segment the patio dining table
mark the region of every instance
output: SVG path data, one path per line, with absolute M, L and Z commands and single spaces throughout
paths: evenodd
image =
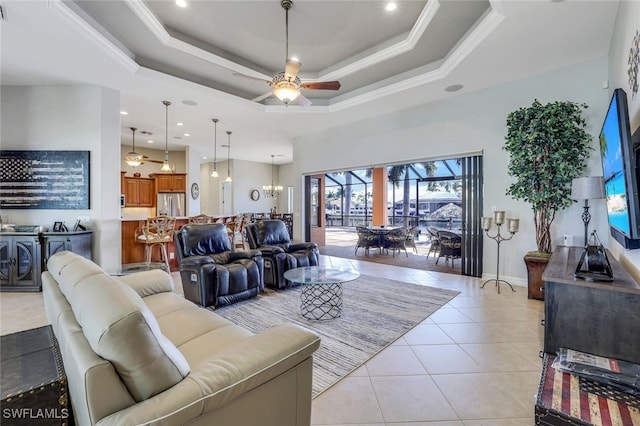
M 382 249 L 383 245 L 384 237 L 387 234 L 391 231 L 402 228 L 401 226 L 390 226 L 383 225 L 379 226 L 369 226 L 368 229 L 378 236 L 378 249 Z

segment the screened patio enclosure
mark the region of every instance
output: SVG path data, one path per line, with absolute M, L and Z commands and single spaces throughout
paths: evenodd
M 452 204 L 462 209 L 462 167 L 459 159 L 453 159 L 391 166 L 387 166 L 387 223 L 409 226 L 419 226 L 425 229 L 429 226 L 461 228 L 461 214 L 454 214 L 446 217 L 439 214 L 431 215 L 443 207 Z M 326 174 L 325 195 L 325 210 L 328 226 L 352 226 L 370 224 L 373 212 L 372 169 L 364 169 Z
M 385 224 L 409 227 L 417 226 L 423 235 L 427 235 L 427 228 L 432 226 L 441 229 L 450 229 L 459 230 L 463 235 L 463 252 L 462 273 L 467 275 L 482 276 L 482 231 L 479 223 L 482 210 L 482 156 L 474 156 L 462 158 L 428 161 L 386 166 L 386 201 Z M 325 222 L 327 227 L 354 227 L 359 225 L 370 226 L 374 215 L 373 205 L 382 206 L 373 199 L 382 195 L 374 193 L 373 169 L 359 169 L 325 174 L 324 202 L 325 212 Z

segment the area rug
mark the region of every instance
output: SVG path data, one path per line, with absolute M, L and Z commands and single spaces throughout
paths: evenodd
M 378 249 L 370 249 L 367 256 L 363 249 L 359 249 L 357 254 L 354 253 L 354 246 L 325 245 L 319 247 L 320 253 L 324 255 L 377 263 L 423 270 L 461 275 L 461 260 L 455 260 L 453 267 L 450 261 L 446 263 L 444 258 L 440 259 L 436 266 L 436 258 L 432 253 L 430 257 L 426 257 L 428 250 L 428 246 L 424 245 L 418 245 L 418 254 L 414 253 L 411 249 L 407 249 L 407 255 L 403 252 L 394 256 L 385 252 L 381 254 Z
M 314 398 L 390 344 L 411 328 L 426 318 L 458 294 L 454 291 L 412 284 L 364 275 L 359 279 L 343 285 L 343 308 L 341 317 L 329 320 L 315 321 L 305 319 L 299 312 L 301 287 L 275 291 L 268 289 L 257 297 L 216 309 L 216 313 L 255 333 L 282 323 L 294 323 L 312 330 L 321 336 L 321 346 L 314 355 L 313 394 Z

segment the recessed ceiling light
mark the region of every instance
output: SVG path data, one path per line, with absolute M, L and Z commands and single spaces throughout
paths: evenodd
M 175 136 L 172 138 L 179 140 L 181 140 L 183 138 L 179 136 Z
M 459 90 L 463 88 L 463 85 L 459 84 L 453 84 L 455 85 L 451 85 L 445 88 L 445 91 L 450 92 L 454 92 Z
M 192 106 L 196 106 L 199 104 L 195 101 L 191 100 L 184 100 L 181 102 L 185 105 Z
M 123 115 L 128 115 L 128 112 L 124 111 L 120 111 L 120 114 Z
M 207 156 L 203 156 L 202 159 L 205 160 L 207 159 Z
M 397 3 L 395 2 L 388 2 L 385 6 L 385 10 L 389 11 L 393 11 L 397 9 Z
M 148 140 L 147 142 L 148 144 L 152 144 L 155 142 L 152 140 Z
M 179 126 L 183 126 L 183 123 L 181 122 L 177 122 L 176 125 Z
M 187 4 L 185 0 L 176 0 L 176 5 L 183 8 L 187 7 Z
M 189 137 L 191 135 L 188 133 L 184 133 L 185 138 L 186 137 Z

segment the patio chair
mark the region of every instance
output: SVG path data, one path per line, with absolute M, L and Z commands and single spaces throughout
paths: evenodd
M 415 227 L 410 228 L 407 234 L 405 243 L 406 247 L 409 247 L 413 249 L 414 253 L 418 253 L 416 245 L 416 239 L 420 232 L 419 228 L 417 226 L 413 226 Z
M 382 246 L 387 252 L 387 254 L 390 249 L 394 258 L 397 250 L 399 254 L 401 250 L 404 250 L 406 256 L 409 257 L 406 249 L 407 231 L 405 227 L 391 230 L 383 235 L 382 240 Z
M 427 229 L 429 236 L 430 241 L 430 245 L 429 250 L 427 254 L 427 257 L 429 257 L 431 253 L 434 253 L 434 257 L 436 257 L 440 250 L 440 240 L 438 236 L 438 231 L 435 227 L 431 226 L 430 225 Z
M 454 266 L 454 259 L 461 259 L 461 248 L 462 246 L 461 235 L 453 232 L 444 230 L 438 231 L 438 235 L 440 242 L 440 251 L 438 255 L 438 259 L 436 261 L 436 265 L 438 264 L 439 258 L 444 257 L 446 262 L 451 261 L 451 266 Z
M 380 248 L 379 236 L 368 228 L 363 226 L 356 226 L 356 229 L 358 237 L 358 241 L 356 243 L 355 252 L 356 256 L 359 248 L 363 248 L 365 252 L 365 256 L 369 254 L 369 248 L 374 247 Z

